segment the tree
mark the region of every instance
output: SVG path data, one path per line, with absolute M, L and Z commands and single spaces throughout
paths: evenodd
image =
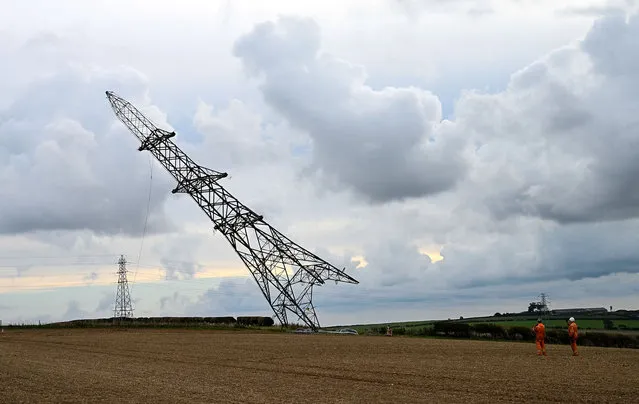
M 531 313 L 540 311 L 543 307 L 543 305 L 539 302 L 531 302 L 529 303 L 528 312 Z

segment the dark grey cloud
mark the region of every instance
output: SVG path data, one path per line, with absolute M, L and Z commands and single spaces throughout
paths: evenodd
M 439 193 L 450 189 L 464 173 L 465 167 L 459 152 L 460 140 L 448 131 L 446 122 L 441 123 L 441 106 L 438 98 L 426 91 L 411 87 L 374 90 L 366 86 L 364 70 L 329 55 L 319 53 L 320 41 L 319 27 L 313 20 L 292 18 L 259 24 L 248 34 L 240 38 L 235 44 L 234 54 L 241 59 L 248 71 L 263 78 L 261 89 L 267 102 L 280 113 L 295 127 L 307 132 L 312 137 L 314 165 L 310 168 L 339 186 L 346 185 L 375 202 L 380 202 Z
M 551 280 L 475 285 L 463 288 L 453 287 L 427 287 L 422 281 L 390 286 L 363 283 L 359 285 L 335 285 L 329 283 L 315 289 L 314 300 L 320 322 L 324 326 L 341 323 L 345 324 L 388 321 L 417 320 L 493 314 L 494 312 L 521 311 L 526 309 L 529 302 L 538 298 L 542 290 L 551 297 L 551 307 L 600 306 L 606 307 L 611 304 L 629 307 L 625 302 L 632 301 L 631 296 L 639 291 L 639 278 L 635 275 L 617 274 L 577 280 Z M 224 315 L 274 315 L 251 280 L 232 279 L 223 286 L 212 288 L 201 295 L 194 301 L 181 292 L 164 298 L 164 313 L 181 313 L 185 315 L 211 316 Z M 361 279 L 366 269 L 361 269 L 357 275 Z M 619 301 L 619 296 L 626 296 L 631 298 Z
M 490 315 L 496 312 L 517 312 L 526 310 L 529 302 L 538 299 L 541 291 L 549 295 L 552 308 L 561 308 L 591 306 L 607 307 L 620 296 L 632 296 L 639 288 L 637 275 L 616 275 L 572 281 L 554 281 L 532 282 L 504 285 L 486 285 L 463 289 L 442 289 L 425 291 L 417 285 L 409 285 L 398 290 L 390 288 L 353 288 L 350 294 L 337 293 L 339 288 L 331 289 L 315 299 L 323 325 L 334 323 L 334 319 L 348 317 L 342 314 L 343 307 L 349 307 L 351 325 L 361 319 L 361 323 L 383 321 L 383 317 L 368 313 L 384 313 L 390 319 L 404 316 L 403 320 L 414 320 L 479 315 Z M 624 305 L 627 309 L 635 306 Z

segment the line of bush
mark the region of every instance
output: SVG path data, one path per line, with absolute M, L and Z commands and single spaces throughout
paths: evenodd
M 419 327 L 392 327 L 393 335 L 420 336 L 433 336 L 442 337 L 523 341 L 534 341 L 535 336 L 531 328 L 520 326 L 504 327 L 500 325 L 491 323 L 483 323 L 473 324 L 448 321 L 438 321 L 431 326 Z M 639 349 L 639 335 L 604 332 L 581 331 L 578 344 L 588 346 L 631 348 Z M 567 330 L 552 330 L 546 332 L 546 342 L 552 344 L 570 344 Z M 371 330 L 373 334 L 386 335 L 386 327 L 379 327 Z
M 271 317 L 249 316 L 244 317 L 237 317 L 237 323 L 242 325 L 257 326 L 264 326 L 269 327 L 274 325 L 274 321 Z
M 236 318 L 228 316 L 229 317 L 152 317 L 118 318 L 82 319 L 56 323 L 32 325 L 23 324 L 21 325 L 7 325 L 7 327 L 20 328 L 94 328 L 116 326 L 157 328 L 176 327 L 227 327 L 242 328 L 255 326 L 260 327 L 269 327 L 274 325 L 274 320 L 270 317 L 252 316 L 238 317 Z

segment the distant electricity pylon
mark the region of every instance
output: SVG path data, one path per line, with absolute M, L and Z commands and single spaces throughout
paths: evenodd
M 540 310 L 542 318 L 547 318 L 550 313 L 550 309 L 549 307 L 550 303 L 550 299 L 549 299 L 547 294 L 545 293 L 541 293 L 540 296 Z
M 125 318 L 133 318 L 133 310 L 130 293 L 127 276 L 126 259 L 122 254 L 118 262 L 119 266 L 118 273 L 118 278 L 115 301 L 114 314 L 114 318 L 118 319 Z

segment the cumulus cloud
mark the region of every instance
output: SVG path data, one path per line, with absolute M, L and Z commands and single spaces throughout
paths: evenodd
M 146 79 L 142 74 L 130 68 L 104 69 L 82 63 L 70 63 L 67 54 L 57 57 L 58 38 L 48 36 L 29 41 L 7 59 L 11 69 L 24 75 L 23 66 L 28 71 L 40 65 L 41 69 L 28 75 L 30 81 L 18 91 L 10 104 L 0 111 L 0 180 L 3 186 L 0 192 L 0 207 L 4 213 L 0 219 L 0 233 L 9 234 L 38 231 L 87 229 L 103 234 L 140 234 L 146 213 L 146 193 L 150 179 L 148 161 L 138 157 L 133 137 L 120 125 L 114 124 L 115 119 L 104 96 L 105 89 L 117 89 L 137 98 L 144 98 L 146 93 Z M 149 232 L 167 231 L 170 227 L 162 207 L 167 193 L 159 193 L 151 200 Z M 41 65 L 33 62 L 34 58 L 43 54 L 48 55 Z M 160 182 L 168 189 L 167 178 L 160 176 Z
M 463 97 L 456 109 L 457 122 L 462 130 L 471 135 L 475 149 L 472 180 L 478 186 L 472 189 L 473 194 L 480 195 L 493 216 L 499 220 L 512 215 L 533 215 L 561 223 L 592 222 L 633 218 L 639 214 L 639 195 L 636 190 L 639 166 L 633 153 L 639 143 L 633 128 L 638 124 L 635 112 L 639 104 L 631 89 L 637 88 L 636 64 L 639 59 L 639 48 L 633 38 L 638 33 L 639 19 L 635 14 L 627 22 L 621 16 L 611 16 L 597 22 L 582 42 L 556 51 L 513 75 L 507 90 L 501 93 L 489 95 L 470 93 Z
M 357 244 L 368 265 L 357 270 L 361 284 L 391 287 L 405 282 L 436 287 L 472 288 L 477 286 L 558 279 L 582 279 L 620 272 L 637 272 L 637 253 L 632 249 L 614 249 L 615 254 L 594 255 L 594 245 L 610 245 L 606 238 L 622 229 L 619 224 L 602 225 L 606 222 L 626 220 L 623 225 L 632 227 L 639 212 L 636 178 L 634 116 L 638 101 L 631 90 L 637 86 L 634 65 L 639 56 L 634 39 L 638 17 L 611 16 L 597 22 L 582 42 L 556 50 L 512 75 L 506 90 L 490 95 L 468 90 L 456 105 L 454 121 L 440 121 L 435 108 L 426 121 L 420 120 L 411 102 L 401 103 L 399 94 L 427 94 L 422 90 L 410 88 L 367 89 L 361 70 L 319 52 L 319 28 L 310 20 L 289 18 L 257 25 L 252 32 L 239 39 L 234 49 L 248 70 L 261 78 L 261 90 L 267 102 L 295 126 L 310 133 L 315 166 L 372 199 L 387 202 L 409 196 L 418 196 L 412 220 L 409 215 L 389 214 L 392 219 L 377 228 L 370 221 L 358 230 L 384 241 Z M 420 251 L 419 241 L 441 246 L 443 261 L 434 263 Z M 440 148 L 434 160 L 419 136 L 425 136 Z M 432 183 L 441 173 L 450 177 L 440 189 Z M 425 209 L 439 208 L 438 215 L 418 212 L 420 203 Z M 398 227 L 406 233 L 390 237 L 387 230 Z M 380 120 L 402 127 L 405 131 L 390 130 Z M 369 210 L 364 215 L 379 221 L 379 211 Z M 378 146 L 378 154 L 363 146 L 372 143 Z M 387 107 L 369 114 L 371 105 Z M 421 175 L 405 175 L 417 166 Z M 424 169 L 438 162 L 442 164 L 438 169 Z M 392 115 L 400 104 L 403 115 Z M 437 104 L 435 95 L 426 98 Z M 401 176 L 406 182 L 391 181 Z
M 276 22 L 260 23 L 248 34 L 240 38 L 235 44 L 234 54 L 241 59 L 248 71 L 263 78 L 261 88 L 267 102 L 287 119 L 291 125 L 308 133 L 312 139 L 314 164 L 312 170 L 323 174 L 340 185 L 346 185 L 373 201 L 380 202 L 438 193 L 450 189 L 463 174 L 465 167 L 458 148 L 459 140 L 449 131 L 447 122 L 441 122 L 441 106 L 437 97 L 427 91 L 416 88 L 385 88 L 377 91 L 366 85 L 364 69 L 320 52 L 320 31 L 318 25 L 311 19 L 281 18 Z
M 244 102 L 233 98 L 226 107 L 217 109 L 213 106 L 202 101 L 199 102 L 193 119 L 194 128 L 202 135 L 202 142 L 191 146 L 188 151 L 202 160 L 209 161 L 221 170 L 231 167 L 235 169 L 242 168 L 276 164 L 282 159 L 286 159 L 290 161 L 295 157 L 290 155 L 295 149 L 307 146 L 306 139 L 284 122 L 272 122 L 266 119 L 264 115 L 254 110 Z

